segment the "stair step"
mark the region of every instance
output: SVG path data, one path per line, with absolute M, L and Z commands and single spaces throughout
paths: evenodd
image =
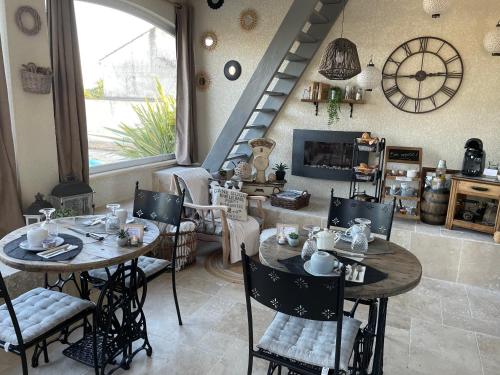
M 258 108 L 253 111 L 255 112 L 270 113 L 274 113 L 278 112 L 274 109 L 270 108 Z
M 229 154 L 226 158 L 226 161 L 228 161 L 242 158 L 246 158 L 247 156 L 246 154 L 242 153 L 231 153 L 233 154 Z
M 322 14 L 317 11 L 313 11 L 309 19 L 309 22 L 312 24 L 325 24 L 329 22 L 330 21 L 329 18 Z
M 237 140 L 235 144 L 238 145 L 244 144 L 248 144 L 248 142 L 252 139 L 241 139 Z
M 295 79 L 299 77 L 292 75 L 286 73 L 278 72 L 274 76 L 280 79 Z
M 266 95 L 273 96 L 285 96 L 286 94 L 282 92 L 272 91 L 264 91 L 265 96 Z
M 304 62 L 310 60 L 306 58 L 298 55 L 291 52 L 290 52 L 286 55 L 285 59 L 292 62 Z
M 302 32 L 301 31 L 297 37 L 297 41 L 301 42 L 302 43 L 317 43 L 318 41 L 319 40 L 306 33 Z
M 250 124 L 245 127 L 245 129 L 266 129 L 268 126 L 269 125 L 261 124 Z

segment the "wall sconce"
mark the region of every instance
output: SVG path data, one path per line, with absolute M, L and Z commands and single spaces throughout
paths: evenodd
M 487 51 L 493 55 L 491 56 L 500 56 L 500 19 L 497 24 L 495 30 L 493 30 L 487 33 L 484 39 L 484 46 Z
M 451 5 L 450 0 L 423 0 L 423 7 L 424 11 L 432 16 L 432 18 L 439 18 L 441 14 L 445 12 L 450 6 Z

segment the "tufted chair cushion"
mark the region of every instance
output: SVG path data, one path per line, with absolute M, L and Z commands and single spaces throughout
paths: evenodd
M 138 260 L 138 266 L 144 273 L 147 278 L 163 270 L 170 265 L 171 262 L 166 260 L 154 258 L 144 256 L 140 256 Z M 104 267 L 100 269 L 96 269 L 88 272 L 91 277 L 101 280 L 108 281 L 108 275 Z M 117 266 L 113 266 L 108 268 L 111 275 L 117 270 Z M 130 266 L 130 261 L 125 264 Z
M 258 347 L 266 351 L 301 362 L 322 367 L 333 369 L 335 364 L 335 351 L 337 322 L 329 321 L 324 322 L 304 319 L 287 315 L 282 313 L 278 313 L 259 342 Z M 361 322 L 351 318 L 343 317 L 340 367 L 341 370 L 347 371 L 350 357 L 352 352 L 356 336 L 358 332 Z
M 20 296 L 12 301 L 14 309 L 20 328 L 24 343 L 29 343 L 52 329 L 83 311 L 95 307 L 92 302 L 68 295 L 63 293 L 42 288 L 37 288 Z M 19 345 L 14 329 L 11 318 L 5 304 L 0 307 L 0 340 L 13 345 Z

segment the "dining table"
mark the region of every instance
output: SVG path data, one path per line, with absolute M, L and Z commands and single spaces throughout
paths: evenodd
M 373 353 L 372 375 L 383 375 L 384 344 L 387 312 L 389 298 L 398 295 L 409 292 L 419 284 L 422 274 L 422 266 L 416 256 L 401 246 L 378 237 L 374 237 L 373 242 L 369 244 L 368 251 L 362 254 L 353 252 L 350 248 L 350 244 L 340 240 L 336 242 L 335 249 L 330 252 L 342 261 L 353 261 L 370 269 L 375 276 L 374 280 L 357 283 L 346 281 L 344 296 L 347 299 L 369 305 L 368 322 L 364 333 L 362 369 L 367 374 L 371 356 Z M 277 237 L 274 235 L 260 243 L 259 258 L 262 264 L 282 271 L 296 273 L 303 272 L 303 261 L 300 260 L 301 250 L 307 237 L 301 236 L 298 246 L 292 247 L 287 244 L 278 245 Z
M 0 262 L 19 271 L 45 273 L 45 288 L 62 290 L 69 282 L 74 283 L 82 299 L 90 299 L 90 286 L 96 283 L 88 273 L 92 270 L 106 268 L 114 282 L 99 285 L 94 322 L 97 327 L 99 365 L 104 367 L 109 364 L 118 363 L 117 367 L 128 369 L 135 354 L 144 348 L 150 356 L 152 349 L 148 340 L 145 315 L 142 308 L 146 297 L 146 280 L 142 272 L 137 266 L 137 259 L 152 250 L 160 233 L 157 225 L 147 220 L 134 219 L 144 225 L 144 239 L 135 246 L 127 245 L 119 247 L 116 234 L 107 234 L 104 222 L 94 226 L 88 226 L 88 222 L 95 222 L 96 216 L 81 216 L 52 220 L 57 226 L 58 235 L 68 242 L 79 245 L 73 254 L 47 259 L 41 258 L 37 253 L 20 251 L 19 247 L 14 248 L 25 236 L 30 229 L 41 224 L 34 224 L 20 228 L 8 234 L 0 240 Z M 90 366 L 94 367 L 92 335 L 85 329 L 83 338 L 67 347 L 63 352 L 66 356 Z M 132 344 L 141 338 L 145 342 L 138 349 L 132 350 Z M 89 237 L 87 233 L 97 234 L 100 239 Z M 55 283 L 49 279 L 53 274 L 57 275 Z M 38 355 L 42 350 L 38 348 L 33 355 Z M 89 328 L 89 322 L 83 328 Z

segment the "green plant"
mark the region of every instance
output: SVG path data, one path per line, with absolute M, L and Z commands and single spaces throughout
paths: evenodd
M 96 82 L 96 86 L 92 88 L 84 90 L 84 95 L 86 99 L 100 99 L 104 97 L 104 83 L 103 79 L 101 79 Z
M 152 100 L 145 99 L 145 104 L 138 105 L 134 105 L 133 109 L 138 118 L 139 123 L 131 126 L 122 122 L 117 129 L 106 128 L 115 135 L 105 137 L 113 140 L 119 149 L 119 153 L 124 156 L 130 158 L 137 158 L 172 153 L 175 149 L 175 140 L 176 102 L 174 96 L 165 94 L 164 90 L 160 82 L 156 79 L 156 84 L 157 96 Z
M 285 172 L 284 171 L 290 168 L 285 164 L 283 163 L 276 163 L 274 167 L 273 166 L 273 170 Z
M 335 122 L 339 120 L 339 113 L 341 110 L 340 104 L 341 102 L 341 90 L 339 87 L 335 87 L 331 89 L 330 94 L 330 98 L 328 104 L 328 126 L 332 125 Z
M 288 236 L 290 239 L 295 240 L 299 238 L 299 234 L 298 234 L 294 232 L 290 233 L 289 232 Z
M 117 235 L 120 239 L 128 238 L 128 231 L 124 230 L 125 229 L 120 229 L 120 230 Z

